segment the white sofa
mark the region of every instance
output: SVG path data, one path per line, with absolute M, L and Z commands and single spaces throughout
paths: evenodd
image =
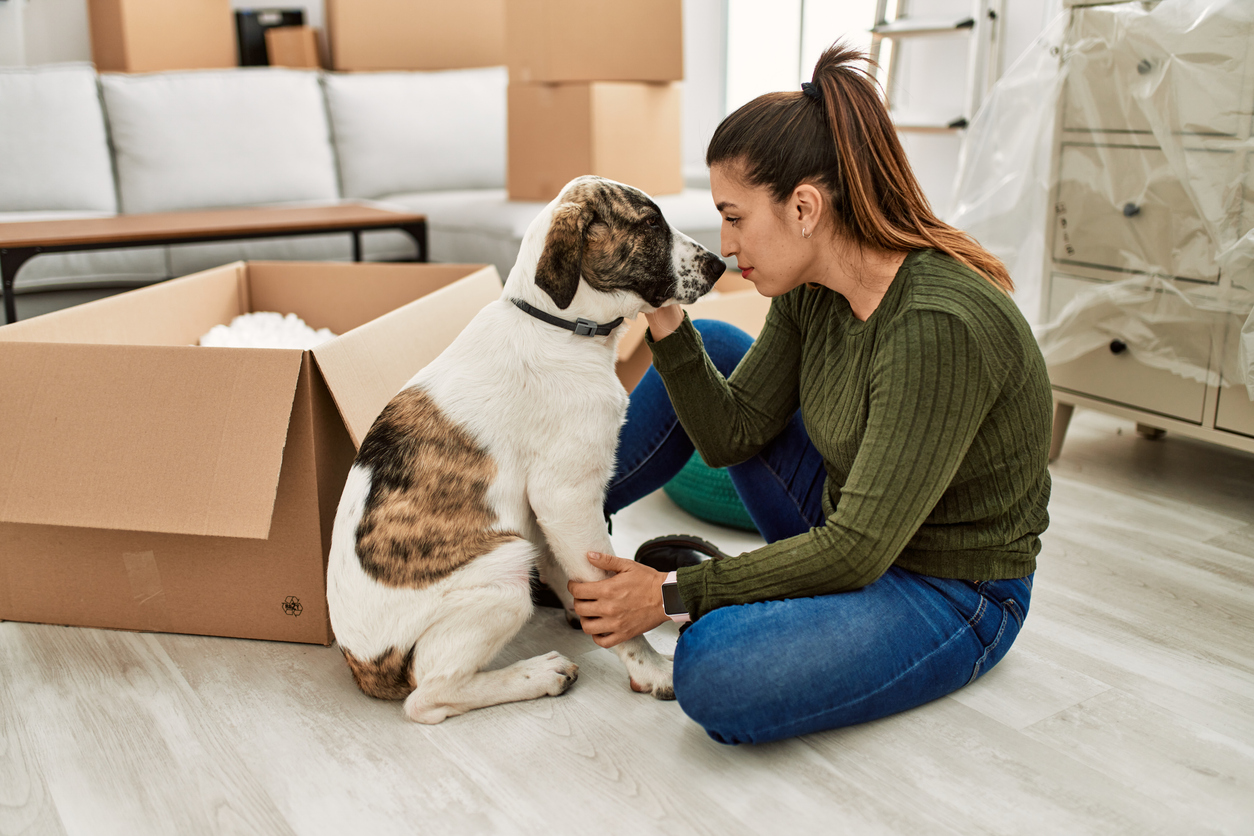
M 509 201 L 504 188 L 506 157 L 506 73 L 502 67 L 434 72 L 340 73 L 268 68 L 98 75 L 89 64 L 68 64 L 0 71 L 0 222 L 230 207 L 368 201 L 427 214 L 432 261 L 493 263 L 504 277 L 512 266 L 525 228 L 543 204 Z M 16 277 L 16 300 L 21 318 L 239 259 L 350 260 L 349 236 L 339 235 L 46 255 L 29 260 Z M 717 251 L 720 218 L 704 185 L 656 199 L 676 227 Z M 363 235 L 364 257 L 375 260 L 402 260 L 416 256 L 412 240 L 397 231 Z

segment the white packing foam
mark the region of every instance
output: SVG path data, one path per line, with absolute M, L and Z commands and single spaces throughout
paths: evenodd
M 326 328 L 314 330 L 295 314 L 284 315 L 276 312 L 253 312 L 235 317 L 229 325 L 217 325 L 199 339 L 200 346 L 227 347 L 304 349 L 310 349 L 337 336 Z

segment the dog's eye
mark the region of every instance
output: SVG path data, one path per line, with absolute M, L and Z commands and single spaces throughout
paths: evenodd
M 645 223 L 648 228 L 653 229 L 657 229 L 661 227 L 660 219 L 656 217 L 651 217 L 646 219 Z

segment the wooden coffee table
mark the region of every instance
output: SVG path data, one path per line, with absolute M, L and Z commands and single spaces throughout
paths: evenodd
M 90 219 L 0 223 L 0 276 L 2 280 L 6 322 L 17 320 L 13 284 L 19 268 L 35 254 L 250 239 L 345 232 L 352 233 L 354 261 L 361 261 L 360 232 L 394 228 L 410 235 L 418 246 L 418 261 L 428 259 L 426 217 L 420 214 L 398 212 L 352 203 L 321 207 L 254 208 L 127 215 Z

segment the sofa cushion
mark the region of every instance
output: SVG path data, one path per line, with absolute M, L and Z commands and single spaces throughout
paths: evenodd
M 0 162 L 0 211 L 53 210 L 77 210 L 110 214 L 117 212 L 117 200 L 95 70 L 88 63 L 0 70 Z
M 156 73 L 144 75 L 102 74 L 101 82 L 115 153 L 121 209 L 127 213 L 137 213 L 242 206 L 310 200 L 335 200 L 338 193 L 334 156 L 317 72 L 272 68 L 249 68 Z
M 352 198 L 376 198 L 387 194 L 456 189 L 499 188 L 505 185 L 507 75 L 503 66 L 461 70 L 343 74 L 331 73 L 324 76 L 327 105 L 339 162 L 343 195 Z

